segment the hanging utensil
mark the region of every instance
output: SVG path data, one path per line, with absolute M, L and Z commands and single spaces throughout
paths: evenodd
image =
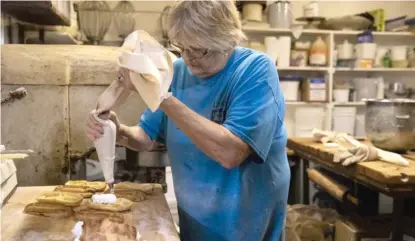
M 27 95 L 27 92 L 25 88 L 24 87 L 20 87 L 12 91 L 10 91 L 8 96 L 1 99 L 1 104 L 3 104 L 7 102 L 11 101 L 15 99 L 20 99 Z

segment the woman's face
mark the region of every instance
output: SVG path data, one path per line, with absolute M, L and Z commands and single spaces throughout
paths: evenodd
M 212 76 L 221 70 L 225 65 L 227 60 L 227 56 L 224 52 L 208 50 L 209 49 L 185 49 L 181 48 L 181 54 L 183 59 L 185 63 L 193 74 L 201 78 L 206 78 Z
M 122 83 L 125 88 L 130 90 L 133 91 L 137 92 L 137 91 L 131 80 L 130 75 L 130 70 L 129 70 L 125 68 L 121 67 L 119 71 L 118 70 L 117 75 L 116 77 L 119 82 Z

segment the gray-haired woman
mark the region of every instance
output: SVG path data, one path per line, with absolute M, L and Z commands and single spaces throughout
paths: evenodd
M 149 150 L 154 140 L 163 140 L 167 146 L 172 169 L 175 191 L 178 204 L 181 240 L 194 241 L 247 240 L 251 241 L 266 240 L 278 240 L 282 232 L 289 186 L 290 172 L 285 150 L 286 142 L 286 133 L 283 123 L 285 108 L 283 96 L 280 89 L 278 75 L 274 64 L 265 54 L 237 46 L 244 37 L 238 13 L 233 1 L 179 1 L 173 6 L 170 12 L 169 38 L 181 50 L 182 58 L 174 62 L 174 76 L 171 88 L 173 95 L 162 102 L 159 110 L 155 112 L 145 111 L 138 126 L 129 127 L 119 123 L 115 114 L 111 113 L 110 117 L 119 126 L 118 135 L 123 137 L 120 144 L 136 150 Z M 100 136 L 103 128 L 90 117 L 88 134 L 92 140 Z M 121 71 L 125 81 L 129 82 L 129 75 Z

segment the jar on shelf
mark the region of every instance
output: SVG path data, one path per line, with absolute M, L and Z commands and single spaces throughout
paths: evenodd
M 325 66 L 327 63 L 327 55 L 328 51 L 326 43 L 324 42 L 320 36 L 318 36 L 316 40 L 312 45 L 310 49 L 309 61 L 310 65 L 317 66 Z

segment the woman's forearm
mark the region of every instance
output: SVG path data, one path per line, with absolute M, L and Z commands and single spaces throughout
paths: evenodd
M 142 128 L 138 126 L 128 126 L 121 124 L 119 130 L 119 132 L 117 140 L 117 144 L 121 145 L 130 149 L 137 151 L 149 151 L 152 147 L 153 142 L 151 140 Z
M 243 162 L 251 152 L 250 146 L 223 126 L 209 120 L 190 109 L 175 97 L 170 97 L 162 102 L 161 108 L 167 116 L 173 120 L 176 124 L 195 144 L 199 148 L 206 154 L 226 168 L 232 168 L 237 166 Z

